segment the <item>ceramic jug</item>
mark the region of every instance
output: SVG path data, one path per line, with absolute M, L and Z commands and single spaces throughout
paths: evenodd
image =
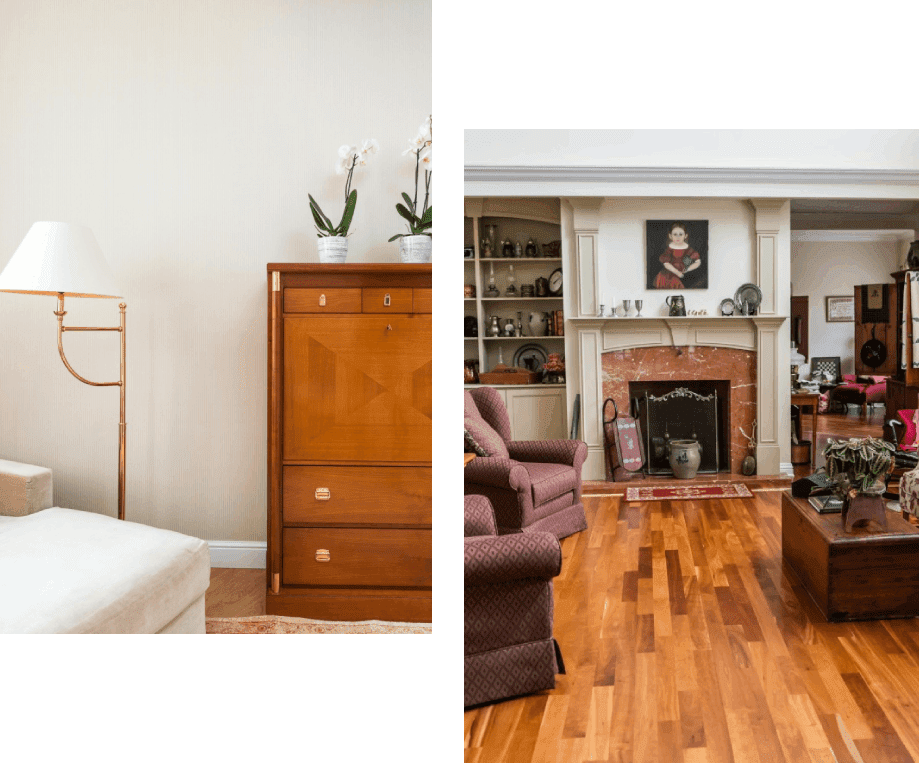
M 674 440 L 669 443 L 670 454 L 668 460 L 674 475 L 678 479 L 692 479 L 696 476 L 701 460 L 701 446 L 696 440 Z
M 529 314 L 529 320 L 528 324 L 531 336 L 546 336 L 548 324 L 548 314 L 543 312 L 533 312 Z
M 669 316 L 685 316 L 686 314 L 684 299 L 683 295 L 674 295 L 665 299 L 665 301 L 669 307 Z

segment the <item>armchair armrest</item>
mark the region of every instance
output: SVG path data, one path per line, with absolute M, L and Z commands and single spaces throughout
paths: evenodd
M 497 528 L 493 509 L 488 499 L 484 496 L 475 494 L 465 496 L 464 504 L 464 537 L 485 536 L 497 536 Z
M 464 581 L 466 586 L 502 583 L 534 578 L 549 580 L 558 575 L 561 569 L 561 551 L 558 539 L 552 533 L 519 533 L 511 535 L 466 539 L 464 549 Z
M 24 516 L 53 506 L 53 486 L 51 469 L 4 460 L 0 460 L 0 516 Z
M 556 440 L 524 441 L 513 441 L 506 443 L 511 458 L 520 461 L 529 462 L 556 463 L 568 465 L 579 469 L 586 459 L 587 447 L 585 443 L 577 440 L 570 440 L 558 439 Z
M 464 483 L 475 484 L 518 491 L 530 489 L 530 483 L 529 474 L 524 467 L 512 459 L 500 457 L 481 457 L 473 460 L 464 470 Z

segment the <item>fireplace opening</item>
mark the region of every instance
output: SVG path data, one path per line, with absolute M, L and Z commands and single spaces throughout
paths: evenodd
M 699 442 L 701 449 L 700 473 L 730 472 L 730 380 L 667 380 L 628 382 L 631 411 L 640 423 L 644 442 L 646 461 L 645 471 L 652 475 L 672 475 L 667 448 L 667 441 L 693 439 Z

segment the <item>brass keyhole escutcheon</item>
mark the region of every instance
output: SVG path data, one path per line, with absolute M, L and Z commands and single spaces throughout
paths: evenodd
M 316 549 L 316 562 L 329 562 L 331 557 L 329 550 L 325 549 Z
M 326 306 L 326 296 L 325 294 L 321 294 L 319 298 L 319 306 Z
M 389 307 L 391 304 L 391 296 L 388 292 L 384 297 L 384 306 Z

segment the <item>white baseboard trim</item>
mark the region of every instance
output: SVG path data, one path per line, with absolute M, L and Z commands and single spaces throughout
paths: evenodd
M 792 463 L 788 462 L 780 462 L 780 471 L 781 475 L 790 477 L 794 478 L 794 467 Z
M 211 567 L 222 568 L 239 568 L 266 569 L 267 542 L 252 541 L 208 541 L 210 553 Z

